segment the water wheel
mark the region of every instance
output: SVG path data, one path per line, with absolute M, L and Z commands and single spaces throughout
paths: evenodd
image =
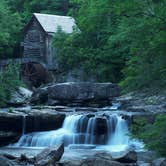
M 44 66 L 38 63 L 28 62 L 29 63 L 25 63 L 21 65 L 21 69 L 20 71 L 21 77 L 25 83 L 31 84 L 31 86 L 38 87 L 42 84 L 44 84 L 48 82 L 48 77 L 49 79 L 48 71 L 43 67 Z

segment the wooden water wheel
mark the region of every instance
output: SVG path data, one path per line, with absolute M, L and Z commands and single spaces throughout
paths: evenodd
M 28 81 L 28 85 L 29 83 L 33 86 L 38 87 L 42 84 L 44 84 L 48 82 L 48 77 L 49 79 L 48 72 L 43 66 L 44 65 L 42 65 L 38 63 L 28 62 L 29 63 L 25 63 L 21 65 L 21 69 L 20 71 L 21 77 L 25 82 L 26 84 Z

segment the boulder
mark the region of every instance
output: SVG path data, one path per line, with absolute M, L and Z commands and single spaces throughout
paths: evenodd
M 20 163 L 25 162 L 23 163 L 34 164 L 34 157 L 31 157 L 31 158 L 25 155 L 26 154 L 21 154 L 19 158 L 17 158 L 17 159 Z
M 13 111 L 12 113 L 6 111 L 0 111 L 0 146 L 4 146 L 9 144 L 18 140 L 21 134 L 29 132 L 39 131 L 43 131 L 54 130 L 59 128 L 62 127 L 63 122 L 66 115 L 63 113 L 59 113 L 54 110 L 51 110 L 48 109 L 44 110 L 30 110 L 28 114 L 26 114 L 22 112 Z
M 67 104 L 75 103 L 76 105 L 93 104 L 109 104 L 113 97 L 115 97 L 120 95 L 120 91 L 117 85 L 110 83 L 97 83 L 83 82 L 77 83 L 69 82 L 67 83 L 59 83 L 46 86 L 47 87 L 40 88 L 34 92 L 31 99 L 31 103 L 36 104 L 40 104 L 47 103 L 51 101 L 51 103 L 58 104 L 69 105 Z M 54 100 L 55 102 L 52 101 Z
M 18 140 L 19 137 L 22 131 L 22 116 L 20 115 L 16 115 L 12 113 L 4 112 L 0 112 L 0 146 L 4 146 L 17 140 Z
M 159 158 L 157 159 L 152 162 L 152 166 L 166 166 L 166 158 Z
M 22 130 L 22 115 L 20 114 L 16 114 L 12 112 L 13 113 L 9 112 L 0 112 L 0 131 L 8 131 L 17 132 L 21 132 Z
M 10 132 L 6 131 L 0 131 L 0 146 L 4 146 L 9 144 L 10 143 L 14 142 L 19 139 L 20 135 L 19 133 L 8 131 Z
M 15 163 L 9 160 L 5 157 L 0 155 L 0 166 L 17 166 Z
M 112 160 L 112 154 L 111 156 L 110 152 L 99 151 L 85 150 L 83 151 L 67 151 L 67 153 L 65 153 L 61 161 L 60 161 L 63 166 L 122 166 L 124 165 L 118 162 Z
M 103 117 L 96 117 L 96 123 L 94 131 L 95 136 L 96 135 L 100 135 L 107 134 L 108 128 L 107 123 L 107 119 Z
M 16 106 L 20 106 L 25 104 L 28 103 L 29 100 L 32 94 L 32 91 L 29 90 L 23 87 L 20 87 L 17 91 L 13 93 L 9 102 L 8 103 L 9 105 Z
M 137 161 L 137 153 L 134 151 L 130 151 L 128 152 L 121 155 L 122 156 L 113 157 L 114 160 L 122 163 L 136 163 Z
M 47 109 L 45 110 L 32 110 L 27 114 L 19 113 L 15 112 L 11 113 L 7 112 L 0 112 L 0 131 L 14 132 L 18 133 L 22 133 L 23 129 L 23 125 L 25 128 L 25 132 L 39 131 L 43 131 L 57 129 L 61 127 L 63 123 L 64 117 L 65 119 L 65 114 L 63 113 L 59 113 L 53 110 Z
M 37 110 L 34 110 L 36 111 L 32 111 L 27 117 L 26 115 L 26 119 L 25 132 L 43 131 L 54 130 L 62 127 L 62 125 L 66 115 L 62 113 L 56 113 L 56 112 L 54 113 L 50 110 L 41 111 Z
M 147 163 L 143 161 L 139 161 L 138 160 L 137 165 L 142 166 L 152 166 L 152 164 L 151 163 Z
M 57 145 L 56 147 L 50 147 L 45 149 L 35 157 L 35 166 L 48 166 L 55 165 L 56 162 L 59 161 L 62 156 L 64 152 L 64 146 L 63 144 L 59 144 L 61 145 Z
M 86 159 L 81 160 L 77 160 L 65 161 L 63 164 L 63 166 L 124 166 L 124 165 L 118 162 L 104 159 L 94 158 L 88 158 Z

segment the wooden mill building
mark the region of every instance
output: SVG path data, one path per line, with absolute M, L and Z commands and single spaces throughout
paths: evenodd
M 31 19 L 24 29 L 24 37 L 22 43 L 21 41 L 21 46 L 23 50 L 23 59 L 27 59 L 28 62 L 36 62 L 41 64 L 45 66 L 46 69 L 50 70 L 55 68 L 56 67 L 55 63 L 56 59 L 52 57 L 55 55 L 55 50 L 52 46 L 52 40 L 54 33 L 56 33 L 59 27 L 66 33 L 71 33 L 73 32 L 73 28 L 76 26 L 75 21 L 72 17 L 46 14 L 34 13 Z

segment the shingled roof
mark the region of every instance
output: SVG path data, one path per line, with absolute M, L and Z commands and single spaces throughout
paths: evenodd
M 55 15 L 45 14 L 35 13 L 32 15 L 34 15 L 40 24 L 43 28 L 45 32 L 49 33 L 53 33 L 57 32 L 57 28 L 60 27 L 61 27 L 64 32 L 68 33 L 72 33 L 73 31 L 73 27 L 77 26 L 76 25 L 74 18 L 67 16 L 63 16 Z

